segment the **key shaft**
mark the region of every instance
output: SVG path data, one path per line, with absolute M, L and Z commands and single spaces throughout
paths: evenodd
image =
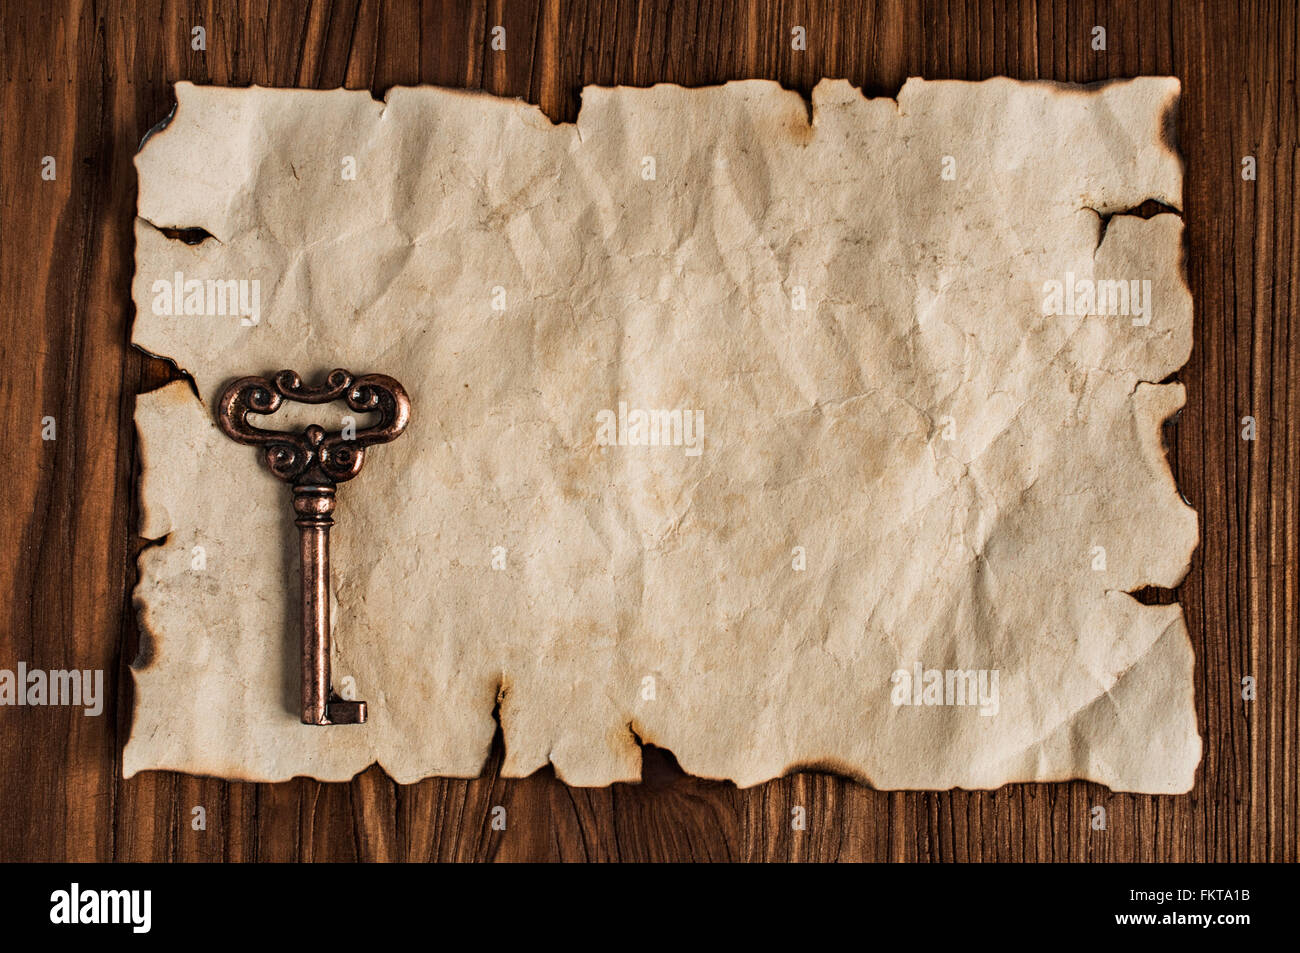
M 302 676 L 301 685 L 302 723 L 316 725 L 365 723 L 367 714 L 366 702 L 342 699 L 331 692 L 330 575 L 330 533 L 335 502 L 335 488 L 331 486 L 300 485 L 293 488 L 293 504 L 299 531 L 301 581 L 301 654 Z

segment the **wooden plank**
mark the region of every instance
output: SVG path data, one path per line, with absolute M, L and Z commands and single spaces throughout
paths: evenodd
M 890 2 L 567 0 L 386 3 L 374 0 L 234 4 L 59 1 L 0 10 L 0 420 L 7 443 L 6 506 L 0 509 L 0 667 L 103 668 L 108 702 L 101 718 L 61 708 L 0 710 L 0 859 L 241 860 L 1296 860 L 1300 833 L 1300 647 L 1297 642 L 1300 505 L 1300 350 L 1292 324 L 1299 309 L 1300 213 L 1297 203 L 1296 7 L 1285 0 L 1228 3 L 929 0 Z M 170 111 L 172 81 L 383 90 L 421 82 L 478 88 L 535 102 L 556 122 L 576 119 L 582 84 L 716 83 L 738 78 L 769 77 L 807 95 L 820 76 L 844 76 L 870 95 L 893 95 L 907 75 L 969 79 L 998 75 L 1078 82 L 1172 72 L 1185 84 L 1176 130 L 1185 159 L 1186 269 L 1195 300 L 1195 350 L 1178 378 L 1188 386 L 1188 405 L 1169 433 L 1173 472 L 1202 519 L 1203 543 L 1177 596 L 1185 608 L 1197 661 L 1195 692 L 1206 752 L 1196 788 L 1188 797 L 1119 796 L 1095 784 L 1013 785 L 994 792 L 878 792 L 833 775 L 805 772 L 748 790 L 684 776 L 669 752 L 646 748 L 646 782 L 585 791 L 563 786 L 549 769 L 523 780 L 500 779 L 500 738 L 482 778 L 397 785 L 374 767 L 347 784 L 244 784 L 158 773 L 120 780 L 120 747 L 128 732 L 132 692 L 126 665 L 142 648 L 128 596 L 136 577 L 134 396 L 172 378 L 175 369 L 129 348 L 135 176 L 132 159 L 142 135 Z M 1090 830 L 1091 806 L 1108 808 L 1108 830 Z M 1107 50 L 1090 49 L 1092 26 L 1106 26 Z M 790 29 L 807 29 L 808 50 L 791 49 Z M 1243 417 L 1257 419 L 1258 440 L 1241 439 Z M 55 156 L 57 179 L 40 178 L 43 156 Z M 1240 177 L 1245 155 L 1257 159 L 1257 180 Z M 807 811 L 808 830 L 790 829 L 795 807 Z M 506 50 L 492 49 L 491 29 L 506 27 Z M 40 439 L 44 417 L 55 418 L 57 440 Z M 1242 699 L 1243 677 L 1257 679 L 1257 699 Z M 206 50 L 192 49 L 193 27 L 206 29 Z M 493 808 L 504 808 L 505 830 L 493 828 Z

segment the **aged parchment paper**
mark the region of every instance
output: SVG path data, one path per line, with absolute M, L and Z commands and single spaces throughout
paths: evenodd
M 1164 137 L 1178 94 L 1177 80 L 1150 77 L 1088 89 L 1012 81 L 907 83 L 895 99 L 867 99 L 844 81 L 822 81 L 810 101 L 762 80 L 709 88 L 585 88 L 578 123 L 555 125 L 526 103 L 439 89 L 393 89 L 382 103 L 365 93 L 176 87 L 177 112 L 140 151 L 134 342 L 189 371 L 202 401 L 182 381 L 138 398 L 144 535 L 160 542 L 143 553 L 137 594 L 145 635 L 124 773 L 161 768 L 247 779 L 346 779 L 376 760 L 399 781 L 480 772 L 500 716 L 510 776 L 546 765 L 577 786 L 639 778 L 641 740 L 671 749 L 687 772 L 752 785 L 803 765 L 829 766 L 885 788 L 989 788 L 1011 781 L 1086 778 L 1132 792 L 1186 792 L 1201 754 L 1192 692 L 1193 658 L 1179 605 L 1142 606 L 1128 591 L 1180 583 L 1198 538 L 1196 516 L 1179 496 L 1162 451 L 1161 426 L 1185 401 L 1181 384 L 1163 383 L 1190 355 L 1192 304 L 1181 273 L 1181 218 L 1121 214 L 1148 199 L 1181 208 L 1181 162 Z M 397 376 L 413 396 L 413 422 L 401 440 L 373 451 L 360 478 L 342 487 L 334 539 L 335 685 L 349 677 L 372 714 L 364 727 L 307 728 L 297 723 L 297 564 L 287 489 L 213 425 L 212 400 L 232 378 L 290 367 L 311 378 L 337 366 Z M 205 229 L 212 237 L 190 245 L 159 229 Z M 338 428 L 346 407 L 326 407 L 312 419 Z

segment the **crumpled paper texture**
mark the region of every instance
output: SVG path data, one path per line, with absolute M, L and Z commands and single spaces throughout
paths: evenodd
M 144 632 L 124 774 L 157 768 L 243 779 L 347 779 L 376 761 L 398 781 L 480 773 L 500 719 L 507 777 L 552 765 L 565 782 L 588 787 L 639 778 L 641 742 L 670 748 L 686 772 L 750 786 L 806 765 L 833 768 L 882 788 L 991 788 L 1010 782 L 1085 778 L 1125 791 L 1187 792 L 1202 750 L 1193 705 L 1193 657 L 1180 605 L 1141 605 L 1129 591 L 1181 582 L 1197 541 L 1197 515 L 1179 496 L 1162 449 L 1161 426 L 1185 401 L 1174 374 L 1190 354 L 1192 302 L 1181 272 L 1181 218 L 1121 214 L 1150 199 L 1181 208 L 1181 162 L 1164 136 L 1179 93 L 1176 79 L 1143 78 L 1090 88 L 1010 81 L 907 82 L 896 99 L 868 99 L 844 81 L 821 81 L 809 102 L 764 80 L 704 88 L 585 88 L 578 123 L 557 125 L 523 102 L 437 88 L 395 88 L 380 103 L 366 93 L 176 87 L 177 112 L 140 150 L 134 343 L 173 360 L 193 378 L 138 398 L 144 550 L 136 598 Z M 349 677 L 371 710 L 365 726 L 316 728 L 298 724 L 298 566 L 289 490 L 213 424 L 213 400 L 232 378 L 292 368 L 314 382 L 336 366 L 396 376 L 413 397 L 413 420 L 402 439 L 371 451 L 361 476 L 340 488 L 333 539 L 334 685 Z M 701 448 L 607 444 L 597 421 L 620 408 L 697 411 Z M 1049 282 L 1150 281 L 1146 316 L 1044 313 Z M 159 288 L 175 277 L 259 282 L 257 321 L 221 314 L 171 314 Z M 918 704 L 898 680 L 917 669 L 997 672 L 997 705 Z M 331 405 L 301 415 L 336 428 L 347 409 Z M 189 245 L 160 229 L 205 229 L 212 237 Z

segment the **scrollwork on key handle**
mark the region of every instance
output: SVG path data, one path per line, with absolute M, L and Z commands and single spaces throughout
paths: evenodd
M 224 391 L 218 403 L 218 420 L 224 432 L 237 442 L 263 446 L 267 465 L 277 477 L 291 483 L 340 483 L 354 478 L 363 467 L 366 447 L 391 441 L 401 434 L 410 419 L 410 401 L 403 387 L 392 377 L 376 374 L 355 377 L 345 369 L 334 369 L 322 387 L 306 387 L 297 373 L 285 369 L 268 378 L 251 376 L 234 381 Z M 248 422 L 248 414 L 270 415 L 279 410 L 285 400 L 307 404 L 322 404 L 343 399 L 351 409 L 359 413 L 380 412 L 380 423 L 358 430 L 352 438 L 345 438 L 340 431 L 329 432 L 316 425 L 308 426 L 301 434 L 260 428 Z
M 238 442 L 261 447 L 270 472 L 292 486 L 295 523 L 299 528 L 302 581 L 302 722 L 315 725 L 364 723 L 367 713 L 366 702 L 342 699 L 332 691 L 330 677 L 329 538 L 337 484 L 358 476 L 364 463 L 367 447 L 395 440 L 410 422 L 410 401 L 403 387 L 394 378 L 377 374 L 355 376 L 345 369 L 334 369 L 321 387 L 304 386 L 298 374 L 285 369 L 270 377 L 247 376 L 230 383 L 217 403 L 217 420 L 223 432 Z M 380 421 L 349 436 L 311 424 L 300 433 L 263 429 L 248 422 L 248 414 L 271 415 L 287 401 L 319 405 L 341 399 L 357 413 L 378 412 Z

